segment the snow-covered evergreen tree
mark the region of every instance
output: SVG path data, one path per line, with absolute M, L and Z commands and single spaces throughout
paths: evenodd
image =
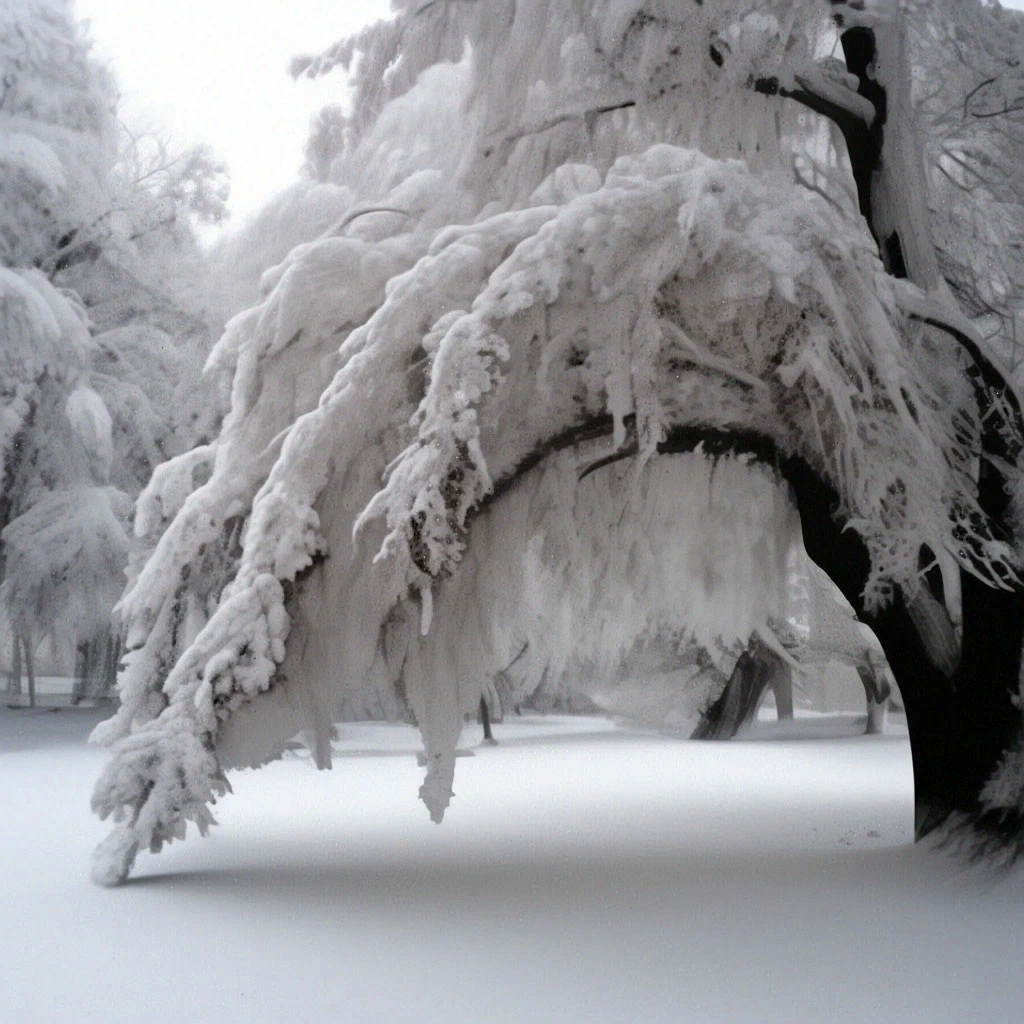
M 122 587 L 128 542 L 125 530 L 130 513 L 130 498 L 109 484 L 113 455 L 110 414 L 90 382 L 89 363 L 92 345 L 81 308 L 60 293 L 37 271 L 0 270 L 0 355 L 2 487 L 0 491 L 0 605 L 11 628 L 14 660 L 20 664 L 23 652 L 33 701 L 33 652 L 39 640 L 58 631 L 75 642 L 109 636 L 109 615 Z
M 1010 513 L 976 479 L 979 454 L 1016 488 L 1020 408 L 979 339 L 952 302 L 929 237 L 924 167 L 911 125 L 906 26 L 928 10 L 894 2 L 593 0 L 468 3 L 398 3 L 396 17 L 295 66 L 300 74 L 356 66 L 355 111 L 316 136 L 316 173 L 351 196 L 339 220 L 263 274 L 262 301 L 230 322 L 207 367 L 230 393 L 231 409 L 216 443 L 161 466 L 141 500 L 137 526 L 154 548 L 122 604 L 129 627 L 119 713 L 95 734 L 114 754 L 94 793 L 94 809 L 118 823 L 96 856 L 95 878 L 113 884 L 128 873 L 137 853 L 212 823 L 208 805 L 227 790 L 227 768 L 264 763 L 298 730 L 310 729 L 317 763 L 329 765 L 331 722 L 347 718 L 413 719 L 424 735 L 426 775 L 420 794 L 437 821 L 452 798 L 456 740 L 483 689 L 514 662 L 522 689 L 570 691 L 609 679 L 644 642 L 740 648 L 753 637 L 777 647 L 770 624 L 784 609 L 787 561 L 800 532 L 856 609 L 873 621 L 907 698 L 921 806 L 1016 818 L 1022 786 L 980 806 L 977 771 L 991 770 L 1006 737 L 994 739 L 961 793 L 944 790 L 945 732 L 971 704 L 938 707 L 951 636 L 964 638 L 960 672 L 978 672 L 973 601 L 1019 587 L 1020 552 Z M 1013 664 L 1020 662 L 1019 597 L 1006 604 Z M 1002 724 L 1017 728 L 1008 699 Z
M 108 190 L 105 183 L 116 159 L 116 131 L 112 112 L 114 92 L 111 80 L 94 65 L 76 27 L 67 0 L 12 0 L 0 9 L 0 170 L 3 176 L 3 203 L 0 212 L 0 262 L 9 266 L 33 266 L 61 247 L 61 240 L 104 208 Z
M 15 686 L 23 664 L 31 682 L 33 646 L 49 633 L 90 662 L 106 661 L 92 682 L 108 686 L 117 655 L 109 615 L 125 583 L 131 503 L 159 462 L 188 448 L 216 422 L 217 402 L 197 381 L 212 330 L 196 287 L 202 271 L 190 216 L 219 217 L 223 212 L 223 172 L 204 150 L 171 156 L 160 145 L 129 137 L 116 118 L 113 79 L 89 57 L 89 45 L 66 0 L 20 0 L 0 10 L 0 344 L 0 595 L 10 629 Z M 188 268 L 169 273 L 176 262 Z

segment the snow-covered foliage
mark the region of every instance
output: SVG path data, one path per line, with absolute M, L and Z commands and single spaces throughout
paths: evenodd
M 262 209 L 235 229 L 224 232 L 212 246 L 208 255 L 209 269 L 212 280 L 211 292 L 225 323 L 234 314 L 259 302 L 261 297 L 260 280 L 265 270 L 280 263 L 294 247 L 324 233 L 341 220 L 352 204 L 353 196 L 350 189 L 327 182 L 303 180 L 295 183 L 267 202 Z
M 84 28 L 75 22 L 70 0 L 16 0 L 0 9 L 0 528 L 3 532 L 0 568 L 6 610 L 23 638 L 61 631 L 73 649 L 85 628 L 109 632 L 109 614 L 124 583 L 128 495 L 138 494 L 156 464 L 213 431 L 218 415 L 217 403 L 199 382 L 200 367 L 213 333 L 196 283 L 202 272 L 189 215 L 216 216 L 224 196 L 223 171 L 206 151 L 175 155 L 153 139 L 133 136 L 117 121 L 114 83 L 92 58 Z M 171 270 L 175 258 L 189 270 Z
M 112 483 L 133 496 L 139 494 L 149 481 L 155 468 L 172 456 L 182 453 L 214 430 L 220 411 L 213 387 L 200 382 L 201 366 L 195 346 L 181 343 L 158 328 L 144 324 L 131 324 L 94 335 L 95 352 L 90 362 L 92 386 L 102 398 L 112 419 L 113 468 Z
M 11 270 L 0 267 L 0 309 L 3 326 L 3 344 L 0 350 L 0 466 L 5 477 L 11 472 L 7 462 L 13 453 L 12 445 L 32 411 L 40 389 L 49 377 L 81 374 L 86 356 L 87 331 L 73 311 L 37 272 Z
M 204 356 L 223 321 L 213 327 L 194 226 L 197 221 L 216 221 L 224 217 L 227 186 L 224 167 L 202 146 L 178 153 L 152 132 L 134 132 L 117 117 L 116 87 L 110 74 L 93 59 L 85 27 L 75 21 L 72 0 L 12 0 L 0 12 L 0 266 L 37 268 L 60 287 L 75 290 L 89 310 L 91 325 L 99 331 L 143 322 L 174 335 L 180 347 L 200 347 Z
M 78 385 L 85 382 L 90 339 L 79 311 L 35 270 L 11 270 L 0 266 L 0 328 L 3 338 L 0 357 L 0 461 L 5 481 L 3 499 L 10 504 L 11 477 L 19 470 L 11 460 L 26 463 L 23 445 L 16 442 L 28 423 L 36 419 L 41 402 L 48 396 L 58 404 L 54 411 L 64 419 L 63 403 Z M 45 464 L 31 469 L 36 478 L 45 477 L 48 468 Z M 53 455 L 59 459 L 68 453 L 57 447 Z M 86 397 L 82 403 L 83 419 L 90 401 Z M 92 442 L 103 444 L 98 435 Z
M 109 628 L 110 612 L 121 593 L 128 545 L 125 523 L 131 513 L 131 502 L 123 492 L 110 487 L 64 489 L 48 493 L 2 531 L 6 578 L 0 589 L 0 602 L 9 610 L 14 623 L 38 635 L 61 629 L 76 637 L 89 637 Z
M 1024 166 L 1020 158 L 1024 148 L 1024 13 L 982 0 L 938 0 L 931 17 L 912 19 L 912 40 L 916 66 L 914 94 L 929 167 L 931 222 L 941 264 L 963 310 L 976 321 L 1020 379 L 1024 350 Z
M 3 472 L 0 494 L 0 550 L 4 559 L 0 603 L 17 636 L 37 638 L 61 632 L 76 640 L 109 628 L 110 612 L 123 587 L 128 541 L 125 529 L 131 510 L 129 497 L 109 484 L 114 456 L 110 414 L 100 395 L 92 388 L 89 372 L 92 344 L 80 310 L 36 271 L 0 270 L 0 385 L 3 389 L 3 432 L 0 438 Z
M 89 57 L 66 0 L 11 0 L 0 7 L 0 68 L 4 69 L 0 97 L 0 173 L 3 183 L 0 211 L 0 264 L 27 265 L 55 250 L 65 234 L 102 211 L 106 193 L 105 181 L 116 157 L 115 121 L 111 115 L 113 86 Z
M 207 367 L 230 396 L 231 410 L 214 445 L 163 466 L 140 502 L 154 551 L 121 604 L 129 630 L 119 713 L 95 732 L 114 754 L 94 793 L 94 809 L 118 824 L 96 857 L 97 880 L 122 880 L 137 854 L 212 822 L 207 805 L 227 790 L 226 768 L 263 763 L 300 729 L 310 729 L 318 764 L 329 764 L 331 721 L 347 718 L 413 719 L 423 734 L 427 769 L 421 795 L 437 821 L 451 798 L 457 738 L 487 682 L 526 651 L 515 672 L 525 687 L 569 688 L 609 674 L 646 637 L 712 645 L 747 640 L 782 611 L 795 512 L 774 474 L 711 450 L 657 456 L 660 443 L 684 433 L 747 438 L 805 462 L 841 496 L 837 515 L 863 538 L 871 557 L 868 608 L 917 586 L 922 543 L 991 582 L 1017 577 L 1019 552 L 992 536 L 975 500 L 972 473 L 980 424 L 950 340 L 904 314 L 922 295 L 886 275 L 864 224 L 791 180 L 781 136 L 800 127 L 746 85 L 751 74 L 791 78 L 831 30 L 824 8 L 808 3 L 670 5 L 619 0 L 577 6 L 538 0 L 526 4 L 419 4 L 305 68 L 319 70 L 361 51 L 356 112 L 323 168 L 352 198 L 341 220 L 263 275 L 264 301 L 230 322 Z

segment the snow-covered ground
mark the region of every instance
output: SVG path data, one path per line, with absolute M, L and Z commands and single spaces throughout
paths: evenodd
M 36 676 L 35 685 L 37 703 L 41 708 L 70 705 L 76 680 L 66 676 L 44 676 Z M 6 691 L 6 680 L 0 677 L 0 697 L 5 705 L 16 704 L 27 707 L 29 703 L 28 680 L 24 675 L 21 681 L 21 694 L 12 695 Z M 106 714 L 111 713 L 112 707 L 108 702 Z
M 689 743 L 589 719 L 515 718 L 495 727 L 498 747 L 481 747 L 474 726 L 462 738 L 473 754 L 457 761 L 456 794 L 444 826 L 433 826 L 417 798 L 416 736 L 411 729 L 373 725 L 343 727 L 334 772 L 320 774 L 298 753 L 257 772 L 236 773 L 213 835 L 141 857 L 132 881 L 118 890 L 102 890 L 88 882 L 89 855 L 105 828 L 88 814 L 88 795 L 105 754 L 82 745 L 98 711 L 66 708 L 58 712 L 0 711 L 3 835 L 0 841 L 0 1019 L 10 1023 L 290 1022 L 763 1021 L 1017 1021 L 1024 1012 L 1024 880 L 967 871 L 943 855 L 910 846 L 913 783 L 905 728 L 881 737 L 852 736 L 852 719 L 801 722 L 805 738 L 788 738 L 762 725 L 763 742 Z

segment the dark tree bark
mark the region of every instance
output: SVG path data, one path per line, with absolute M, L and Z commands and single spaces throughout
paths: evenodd
M 963 573 L 963 645 L 960 663 L 950 678 L 933 666 L 899 592 L 890 606 L 877 614 L 867 613 L 861 596 L 868 576 L 869 558 L 864 545 L 853 531 L 843 531 L 832 515 L 838 496 L 799 459 L 783 461 L 781 471 L 792 487 L 802 521 L 805 546 L 811 558 L 825 570 L 851 604 L 860 619 L 872 627 L 881 644 L 904 701 L 912 746 L 915 786 L 916 825 L 918 837 L 928 833 L 956 811 L 969 815 L 976 826 L 1015 843 L 1024 839 L 1024 823 L 1017 814 L 995 820 L 983 813 L 979 798 L 982 788 L 1019 732 L 1021 719 L 1012 699 L 1019 671 L 1024 628 L 1024 601 L 1019 591 L 998 591 Z
M 24 651 L 24 662 L 27 676 L 29 700 L 29 708 L 36 708 L 36 682 L 35 677 L 33 652 L 30 637 L 28 633 L 21 633 L 20 638 Z
M 11 697 L 20 696 L 22 692 L 22 663 L 20 639 L 16 630 L 13 635 L 13 651 L 11 672 L 8 678 L 8 685 L 7 689 L 8 693 Z
M 491 720 L 489 707 L 485 698 L 481 696 L 479 707 L 479 719 L 483 727 L 484 739 L 486 742 L 493 743 L 494 739 L 491 727 Z
M 781 657 L 756 639 L 740 656 L 721 695 L 706 709 L 690 739 L 723 740 L 733 738 L 740 728 L 752 721 L 766 689 L 771 688 L 775 696 L 779 720 L 793 719 L 791 670 Z
M 1010 700 L 1018 685 L 1024 629 L 1024 596 L 1017 587 L 1006 591 L 990 588 L 962 569 L 963 640 L 961 662 L 950 678 L 932 667 L 900 596 L 885 613 L 869 621 L 883 646 L 905 700 L 914 754 L 919 836 L 943 822 L 953 810 L 972 814 L 979 825 L 1020 841 L 1023 824 L 1018 813 L 997 820 L 980 816 L 978 794 L 1003 752 L 1021 731 L 1021 716 Z M 929 236 L 923 191 L 926 187 L 909 117 L 909 76 L 898 22 L 882 36 L 863 24 L 842 30 L 841 39 L 847 70 L 858 78 L 858 94 L 872 104 L 876 114 L 870 125 L 806 89 L 785 91 L 766 82 L 755 83 L 755 88 L 789 97 L 831 118 L 844 134 L 862 213 L 877 243 L 884 264 L 893 277 L 906 278 L 926 291 L 946 292 Z M 1003 464 L 1019 462 L 1021 437 L 1024 423 L 1013 389 L 972 340 L 954 326 L 932 322 L 956 339 L 970 358 L 968 373 L 975 390 L 981 434 L 978 500 L 999 538 L 1014 536 Z M 859 593 L 865 576 L 866 552 L 853 550 L 853 534 L 836 534 L 825 495 L 816 493 L 817 484 L 805 478 L 798 489 L 808 551 L 838 584 L 863 619 Z M 1007 424 L 1000 399 L 1005 399 L 1013 422 Z
M 90 650 L 90 642 L 81 640 L 76 647 L 75 678 L 72 691 L 71 704 L 76 705 L 85 697 L 89 678 L 91 657 Z
M 775 468 L 790 487 L 801 519 L 805 549 L 845 595 L 858 617 L 875 632 L 901 693 L 908 721 L 913 758 L 917 836 L 922 837 L 956 813 L 963 813 L 977 830 L 1003 844 L 1024 846 L 1024 817 L 1012 811 L 998 817 L 984 812 L 979 798 L 983 787 L 1021 731 L 1021 713 L 1013 702 L 1020 668 L 1024 626 L 1024 596 L 1019 589 L 996 591 L 967 573 L 962 573 L 963 642 L 961 659 L 950 676 L 934 666 L 899 592 L 887 609 L 869 613 L 862 599 L 871 568 L 868 552 L 860 537 L 835 518 L 839 495 L 799 456 L 782 457 L 771 439 L 751 431 L 729 431 L 691 426 L 675 428 L 657 450 L 664 454 L 690 453 L 699 446 L 707 457 L 744 454 Z M 481 512 L 551 453 L 571 446 L 579 438 L 592 439 L 611 434 L 610 418 L 600 417 L 562 434 L 525 459 L 513 473 L 498 482 L 490 495 L 472 514 Z M 638 453 L 634 444 L 584 470 L 582 475 Z

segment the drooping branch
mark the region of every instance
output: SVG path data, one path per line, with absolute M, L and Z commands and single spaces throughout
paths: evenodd
M 1024 110 L 1024 102 L 1016 102 L 1012 104 L 1004 102 L 1003 108 L 990 111 L 972 112 L 972 116 L 977 119 L 989 119 L 1015 113 Z
M 541 134 L 556 127 L 561 124 L 572 121 L 581 121 L 588 126 L 600 116 L 620 110 L 632 108 L 637 105 L 634 98 L 614 101 L 580 110 L 562 112 L 533 125 L 528 125 L 502 138 L 502 143 L 508 145 L 532 135 Z M 491 149 L 486 149 L 484 155 L 489 155 Z
M 327 234 L 343 234 L 348 227 L 356 220 L 364 216 L 376 213 L 390 213 L 410 217 L 408 211 L 397 207 L 382 205 L 361 207 L 347 213 L 334 228 L 330 230 Z
M 996 81 L 996 77 L 988 77 L 968 92 L 963 101 L 963 117 L 966 118 L 969 113 L 969 104 L 971 99 L 982 89 Z
M 770 437 L 752 430 L 726 430 L 699 425 L 677 426 L 657 447 L 658 454 L 685 454 L 699 450 L 714 458 L 732 455 L 753 457 L 756 461 L 779 467 L 783 464 L 776 445 Z M 585 443 L 613 437 L 614 421 L 611 415 L 599 415 L 567 430 L 545 442 L 520 461 L 513 470 L 498 480 L 489 494 L 471 510 L 467 520 L 481 514 L 507 493 L 528 473 L 550 456 Z M 581 480 L 597 469 L 637 454 L 640 449 L 633 439 L 613 452 L 585 468 L 580 475 Z M 624 422 L 628 439 L 635 435 L 635 417 L 627 416 Z
M 1019 437 L 1024 438 L 1024 420 L 1019 399 L 1013 387 L 982 351 L 976 340 L 963 330 L 934 316 L 914 313 L 910 313 L 908 317 L 944 332 L 954 339 L 968 354 L 977 371 L 981 384 L 998 398 L 1006 402 L 1012 413 L 1012 427 Z
M 757 78 L 750 83 L 754 90 L 762 94 L 790 99 L 825 117 L 834 123 L 844 138 L 857 191 L 859 208 L 886 258 L 886 240 L 880 238 L 874 224 L 872 197 L 873 178 L 881 163 L 884 125 L 887 105 L 884 87 L 867 76 L 867 66 L 870 60 L 862 55 L 866 44 L 854 42 L 852 52 L 856 55 L 852 64 L 848 54 L 847 61 L 848 70 L 857 76 L 859 84 L 857 93 L 831 82 L 823 75 L 797 74 L 793 76 L 798 88 L 785 87 L 774 77 Z M 856 31 L 858 40 L 868 30 L 858 29 L 844 33 L 844 50 L 847 46 L 846 38 Z M 901 263 L 898 268 L 889 267 L 898 276 L 907 276 Z
M 940 315 L 935 303 L 906 282 L 899 290 L 899 302 L 908 318 L 941 331 L 949 336 L 964 350 L 970 361 L 967 373 L 974 389 L 982 431 L 982 455 L 986 456 L 987 474 L 993 469 L 991 458 L 1015 462 L 1020 456 L 1024 442 L 1024 413 L 1015 387 L 985 353 L 978 339 L 967 329 Z M 986 512 L 997 521 L 1004 515 L 1009 499 L 1002 481 L 1002 473 L 997 471 L 1000 482 L 991 481 L 994 489 L 987 497 Z

